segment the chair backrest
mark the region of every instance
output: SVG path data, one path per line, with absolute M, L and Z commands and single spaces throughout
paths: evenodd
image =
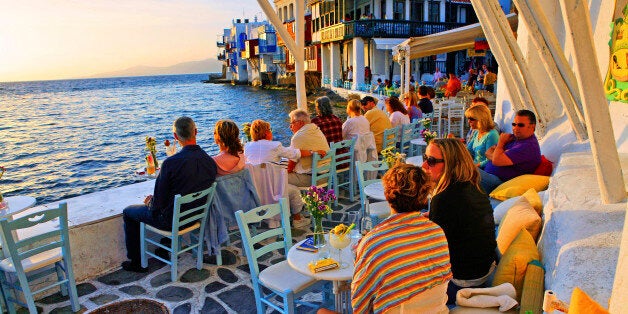
M 242 246 L 245 251 L 250 270 L 251 276 L 255 283 L 259 274 L 258 258 L 271 251 L 282 249 L 287 253 L 292 243 L 292 238 L 289 218 L 290 212 L 288 202 L 286 198 L 281 198 L 277 204 L 264 205 L 250 210 L 246 213 L 240 210 L 236 212 L 236 219 L 242 239 Z M 253 236 L 248 225 L 257 223 L 264 219 L 269 219 L 280 214 L 281 220 L 281 227 L 268 230 Z
M 377 172 L 384 171 L 388 170 L 388 164 L 382 161 L 377 161 L 363 162 L 355 161 L 356 167 L 361 201 L 364 205 L 364 201 L 366 201 L 366 196 L 363 191 L 365 187 L 372 183 L 377 182 L 382 180 L 380 179 L 367 179 L 367 176 L 365 174 L 366 171 Z
M 395 146 L 398 141 L 399 137 L 400 130 L 400 126 L 396 126 L 385 130 L 384 132 L 382 145 L 382 149 L 385 149 L 391 146 Z M 379 151 L 378 154 L 380 153 Z
M 287 169 L 281 166 L 273 163 L 263 163 L 255 165 L 247 163 L 245 167 L 249 171 L 258 196 L 260 200 L 260 204 L 264 205 L 276 203 L 283 196 L 287 189 Z
M 410 149 L 410 141 L 415 138 L 415 130 L 418 123 L 419 122 L 411 122 L 413 123 L 403 124 L 401 128 L 399 144 L 400 152 L 408 154 Z
M 59 208 L 49 209 L 29 214 L 11 221 L 5 217 L 0 220 L 3 236 L 7 245 L 16 273 L 24 273 L 22 261 L 34 255 L 49 251 L 54 249 L 61 248 L 62 256 L 66 257 L 70 257 L 70 251 L 68 231 L 67 203 L 59 203 Z M 21 233 L 20 240 L 14 238 L 18 230 L 28 229 L 33 228 L 33 233 Z M 47 228 L 42 228 L 45 232 L 38 232 L 33 227 L 47 223 Z M 58 218 L 58 225 L 53 222 L 51 222 Z
M 330 149 L 334 154 L 333 162 L 335 170 L 353 167 L 355 158 L 354 155 L 355 139 L 350 139 L 330 144 Z
M 329 181 L 333 173 L 332 171 L 333 161 L 335 157 L 335 151 L 330 149 L 325 156 L 326 157 L 321 157 L 318 153 L 314 153 L 312 157 L 312 171 L 311 175 L 312 177 L 311 186 L 315 185 L 321 187 L 329 185 Z
M 182 196 L 179 194 L 175 195 L 174 203 L 172 228 L 173 232 L 177 232 L 182 227 L 187 226 L 196 222 L 204 223 L 203 218 L 206 217 L 209 210 L 209 207 L 213 200 L 217 184 L 215 181 L 209 188 L 201 191 L 192 193 Z

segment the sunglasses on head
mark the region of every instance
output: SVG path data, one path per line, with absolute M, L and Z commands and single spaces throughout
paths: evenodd
M 515 127 L 515 126 L 518 127 L 522 128 L 526 126 L 526 124 L 522 123 L 512 123 L 512 126 Z
M 423 154 L 423 161 L 427 163 L 429 165 L 427 166 L 433 167 L 437 164 L 439 163 L 443 163 L 444 161 L 444 159 L 438 159 L 434 157 L 430 156 L 429 157 L 425 154 Z

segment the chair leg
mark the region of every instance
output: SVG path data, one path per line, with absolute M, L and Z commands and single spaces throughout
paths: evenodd
M 26 304 L 29 310 L 29 313 L 37 313 L 36 307 L 34 302 L 34 298 L 33 296 L 26 277 L 25 273 L 21 272 L 16 274 L 18 278 L 19 283 L 22 290 L 25 301 Z M 17 294 L 16 297 L 17 299 Z
M 204 253 L 203 246 L 203 238 L 199 235 L 198 240 L 197 238 L 198 243 L 196 248 L 197 260 L 197 269 L 200 270 L 202 269 L 203 265 L 203 251 Z M 190 235 L 190 240 L 192 244 L 193 238 L 193 237 L 194 236 Z
M 262 301 L 261 302 L 262 297 L 262 293 L 261 291 L 262 287 L 254 280 L 253 284 L 254 288 L 254 293 L 257 311 L 257 313 L 265 313 L 266 311 L 265 307 Z
M 146 238 L 145 240 L 146 232 L 145 223 L 141 222 L 140 225 L 140 246 L 141 266 L 144 267 L 144 268 L 148 266 L 146 251 Z
M 68 281 L 67 283 L 67 287 L 69 291 L 72 311 L 77 313 L 80 309 L 80 305 L 78 300 L 78 296 L 75 279 L 73 271 L 73 267 L 70 260 L 67 258 L 63 259 L 64 263 L 66 272 L 66 277 Z
M 60 262 L 56 262 L 55 265 L 55 270 L 57 274 L 57 278 L 59 282 L 64 280 L 66 275 L 64 271 L 61 266 Z M 68 292 L 67 286 L 65 285 L 61 285 L 60 287 L 60 291 L 63 296 L 67 296 Z
M 221 266 L 222 264 L 222 247 L 220 244 L 216 253 L 215 251 L 216 255 L 216 264 L 217 266 Z
M 15 294 L 15 290 L 10 287 L 9 287 L 7 278 L 6 273 L 2 272 L 0 275 L 0 289 L 2 290 L 2 294 L 7 310 L 8 313 L 12 314 L 16 313 L 15 305 L 14 305 L 12 301 L 10 301 L 11 297 L 11 292 L 13 295 L 13 299 L 18 298 Z
M 288 294 L 283 296 L 283 298 L 284 312 L 290 314 L 294 314 L 295 312 L 294 300 L 294 296 L 292 292 Z
M 170 261 L 171 263 L 171 280 L 172 282 L 176 282 L 178 278 L 178 257 L 180 249 L 180 245 L 179 244 L 180 240 L 181 240 L 179 236 L 174 236 L 171 243 Z

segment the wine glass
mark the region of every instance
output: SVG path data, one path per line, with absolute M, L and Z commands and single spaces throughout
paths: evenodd
M 342 250 L 351 244 L 351 238 L 348 234 L 344 233 L 340 234 L 336 234 L 332 231 L 330 231 L 329 235 L 329 239 L 330 245 L 338 250 L 338 262 L 340 266 L 340 268 L 344 268 L 348 267 L 348 264 L 342 262 Z

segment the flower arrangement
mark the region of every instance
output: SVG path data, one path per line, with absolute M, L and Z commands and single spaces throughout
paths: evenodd
M 158 163 L 156 153 L 157 153 L 156 146 L 156 139 L 153 137 L 146 136 L 145 140 L 146 146 L 146 151 L 148 151 L 152 157 L 155 168 L 156 170 L 158 167 Z
M 429 129 L 431 128 L 432 120 L 429 118 L 425 118 L 419 121 L 423 125 L 423 129 Z
M 427 144 L 433 139 L 437 137 L 437 133 L 434 131 L 430 131 L 429 129 L 425 129 L 421 131 L 421 134 Z
M 330 202 L 334 201 L 336 198 L 333 188 L 328 190 L 324 188 L 320 188 L 316 186 L 311 186 L 308 190 L 306 194 L 301 198 L 305 204 L 306 208 L 313 218 L 321 218 L 333 212 L 333 210 L 329 204 Z
M 251 123 L 247 122 L 242 124 L 242 131 L 245 135 L 248 141 L 250 141 L 252 140 L 251 133 Z
M 386 162 L 390 168 L 396 164 L 396 163 L 400 162 L 405 158 L 405 154 L 402 154 L 398 152 L 396 152 L 396 148 L 393 146 L 389 146 L 381 151 L 382 159 L 382 161 Z

